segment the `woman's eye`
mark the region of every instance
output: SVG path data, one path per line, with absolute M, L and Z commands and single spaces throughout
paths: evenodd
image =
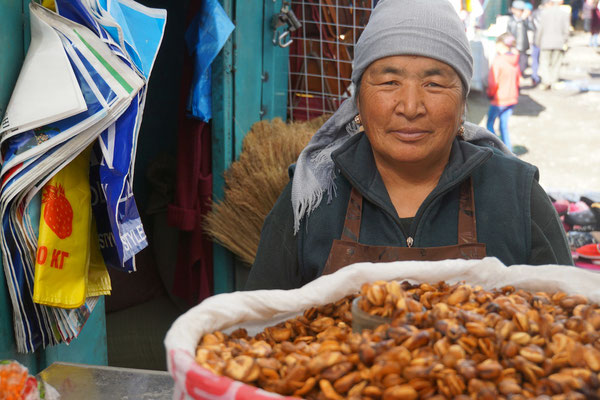
M 443 86 L 439 84 L 434 82 L 430 82 L 426 84 L 426 86 L 431 87 L 441 87 Z

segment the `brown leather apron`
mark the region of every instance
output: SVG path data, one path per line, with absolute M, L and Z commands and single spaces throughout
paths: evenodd
M 486 247 L 484 243 L 477 243 L 475 208 L 473 190 L 472 179 L 470 178 L 462 182 L 460 189 L 459 211 L 458 218 L 458 245 L 421 248 L 410 247 L 412 243 L 412 238 L 407 239 L 408 247 L 380 246 L 363 245 L 358 242 L 362 215 L 362 205 L 363 197 L 356 189 L 352 188 L 341 239 L 334 240 L 322 275 L 330 274 L 350 264 L 361 262 L 384 262 L 418 260 L 423 261 L 435 261 L 447 259 L 483 259 L 486 255 Z

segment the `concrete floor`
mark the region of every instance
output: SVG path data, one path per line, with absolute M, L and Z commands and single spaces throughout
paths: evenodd
M 513 115 L 509 121 L 509 131 L 513 145 L 521 145 L 527 148 L 528 152 L 519 158 L 537 166 L 540 172 L 540 183 L 548 192 L 600 192 L 600 50 L 596 51 L 588 46 L 589 35 L 580 31 L 575 31 L 569 41 L 569 49 L 564 58 L 560 76 L 562 81 L 557 89 L 547 90 L 531 87 L 531 78 L 523 78 L 521 86 L 521 94 Z M 472 122 L 485 126 L 487 118 L 488 99 L 483 92 L 473 92 L 469 97 L 468 119 Z M 591 90 L 585 91 L 578 88 L 587 86 Z

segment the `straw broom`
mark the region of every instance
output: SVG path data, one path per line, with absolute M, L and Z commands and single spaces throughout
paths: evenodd
M 243 140 L 242 151 L 238 161 L 233 162 L 229 169 L 225 172 L 225 183 L 224 198 L 219 202 L 213 204 L 211 210 L 206 216 L 204 226 L 205 231 L 213 240 L 229 250 L 248 266 L 252 265 L 257 251 L 261 231 L 264 220 L 274 205 L 280 194 L 289 181 L 288 167 L 296 161 L 300 153 L 315 132 L 326 120 L 329 116 L 323 116 L 310 121 L 302 122 L 284 123 L 279 117 L 270 122 L 266 121 L 256 122 Z

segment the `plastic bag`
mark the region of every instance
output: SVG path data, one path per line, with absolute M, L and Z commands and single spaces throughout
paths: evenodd
M 95 219 L 92 217 L 90 236 L 90 253 L 88 275 L 88 280 L 86 293 L 86 297 L 91 297 L 103 295 L 110 295 L 112 287 L 110 277 L 103 259 L 99 244 L 98 236 Z
M 54 400 L 60 397 L 59 393 L 53 387 L 42 381 L 38 381 L 34 376 L 30 375 L 28 369 L 16 361 L 10 360 L 0 360 L 0 399 L 30 400 L 36 400 L 41 399 L 50 400 Z
M 217 0 L 203 1 L 202 9 L 191 23 L 185 35 L 186 42 L 189 53 L 194 55 L 195 60 L 193 82 L 188 100 L 187 111 L 194 117 L 206 122 L 212 118 L 211 95 L 211 64 L 227 40 L 234 28 L 233 24 L 221 5 Z
M 89 181 L 89 167 L 90 149 L 88 148 L 52 178 L 44 187 L 42 193 L 42 203 L 37 253 L 36 258 L 33 299 L 35 303 L 64 308 L 77 308 L 85 302 L 88 270 L 90 255 L 91 199 Z

